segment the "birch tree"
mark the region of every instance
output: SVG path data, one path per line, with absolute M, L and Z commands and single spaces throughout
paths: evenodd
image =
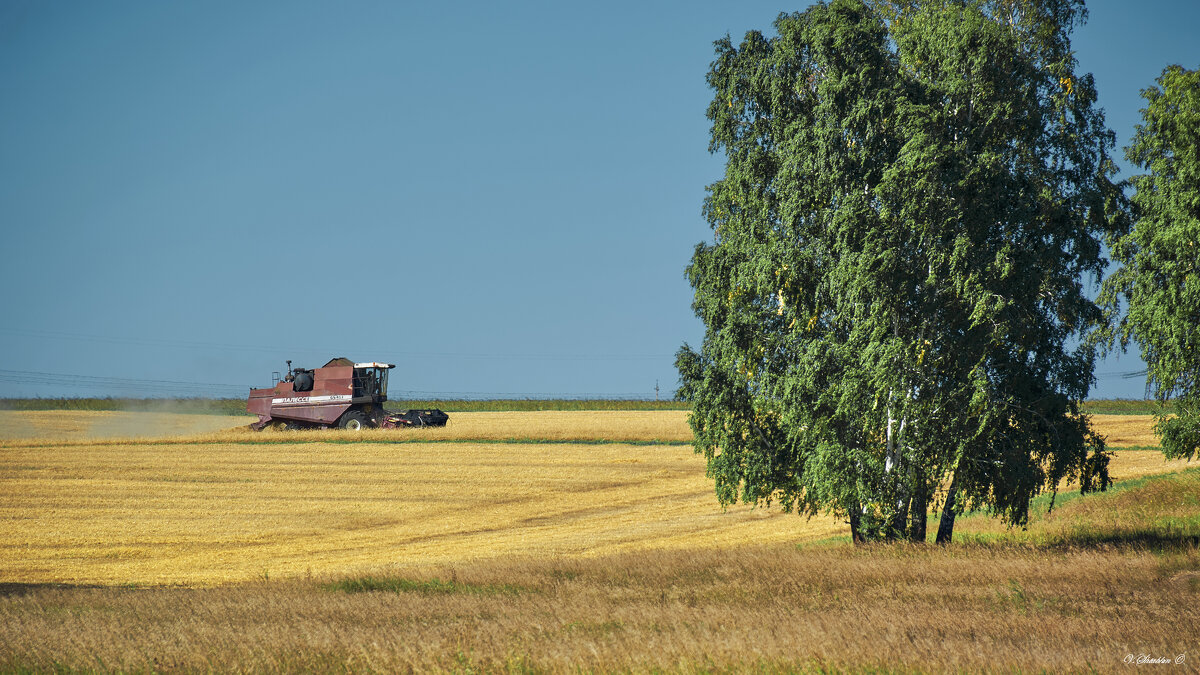
M 712 89 L 710 150 L 727 155 L 725 176 L 709 187 L 703 211 L 713 230 L 713 242 L 697 245 L 688 273 L 706 336 L 698 352 L 685 345 L 677 356 L 682 396 L 693 403 L 691 423 L 721 502 L 778 503 L 805 514 L 832 513 L 848 520 L 853 540 L 906 538 L 924 542 L 931 507 L 942 512 L 937 539 L 949 542 L 956 513 L 986 507 L 1014 526 L 1026 523 L 1030 498 L 1066 479 L 1089 491 L 1107 486 L 1107 453 L 1075 402 L 1086 397 L 1094 360 L 1092 348 L 1068 346 L 1102 316 L 1083 291 L 1082 275 L 1101 273 L 1100 239 L 1118 225 L 1119 208 L 1107 151 L 1113 141 L 1098 110 L 1090 76 L 1076 77 L 1067 36 L 1078 14 L 1070 3 L 922 3 L 919 8 L 837 0 L 777 19 L 775 38 L 751 30 L 736 48 L 728 37 L 719 41 L 707 81 Z
M 1173 65 L 1164 70 L 1154 86 L 1141 92 L 1148 103 L 1131 145 L 1126 149 L 1127 160 L 1147 172 L 1132 178 L 1135 225 L 1113 248 L 1113 258 L 1122 265 L 1105 283 L 1104 301 L 1115 314 L 1122 298 L 1129 306 L 1114 335 L 1125 347 L 1131 340 L 1137 343 L 1147 364 L 1147 387 L 1163 405 L 1155 426 L 1165 455 L 1170 458 L 1192 458 L 1200 454 L 1200 71 Z M 1164 405 L 1173 400 L 1175 415 Z

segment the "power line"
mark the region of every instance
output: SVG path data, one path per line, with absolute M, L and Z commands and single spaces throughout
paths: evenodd
M 217 343 L 194 341 L 110 336 L 29 329 L 0 328 L 0 333 L 42 339 L 53 339 L 77 341 L 89 343 L 117 344 L 226 351 L 257 352 L 276 354 L 314 354 L 325 355 L 346 353 L 346 347 L 331 348 L 325 347 L 291 347 Z M 401 356 L 409 358 L 428 358 L 482 360 L 600 361 L 636 361 L 674 358 L 673 354 L 538 354 L 439 352 L 399 352 L 389 349 L 363 348 L 359 351 L 377 355 Z
M 167 394 L 181 397 L 198 396 L 217 396 L 244 397 L 250 386 L 232 384 L 115 377 L 0 369 L 0 381 L 26 385 L 45 385 L 58 387 L 136 393 Z
M 26 385 L 45 385 L 63 388 L 97 390 L 127 394 L 145 394 L 183 397 L 244 398 L 251 387 L 247 385 L 186 381 L 117 377 L 0 369 L 0 381 Z M 653 395 L 647 392 L 610 392 L 596 393 L 451 391 L 421 390 L 393 390 L 390 398 L 429 399 L 461 398 L 466 399 L 499 398 L 520 399 L 584 400 L 649 400 Z
M 1146 368 L 1141 370 L 1135 371 L 1113 372 L 1096 373 L 1096 378 L 1112 378 L 1133 379 L 1146 376 L 1147 372 Z

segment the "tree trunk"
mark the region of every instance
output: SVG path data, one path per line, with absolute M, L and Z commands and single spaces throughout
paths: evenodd
M 954 508 L 957 489 L 957 476 L 952 481 L 943 507 L 937 535 L 935 540 L 937 544 L 947 544 L 951 542 L 953 528 L 956 514 Z
M 894 476 L 905 472 L 907 462 L 903 461 L 901 444 L 907 421 L 906 418 L 896 419 L 892 416 L 892 409 L 889 402 L 885 434 L 886 440 L 885 475 Z M 906 482 L 902 479 L 896 479 L 895 511 L 886 525 L 885 539 L 890 542 L 905 536 L 905 532 L 910 499 Z M 889 390 L 889 399 L 893 396 Z
M 865 543 L 865 538 L 861 530 L 861 507 L 855 502 L 849 507 L 849 518 L 852 540 L 853 545 L 859 545 Z
M 893 541 L 906 537 L 906 527 L 908 515 L 910 508 L 910 500 L 901 497 L 897 511 L 890 522 L 887 534 L 887 540 Z
M 910 542 L 918 543 L 925 543 L 928 515 L 928 491 L 924 485 L 918 485 L 913 494 L 910 510 L 911 518 L 909 533 Z

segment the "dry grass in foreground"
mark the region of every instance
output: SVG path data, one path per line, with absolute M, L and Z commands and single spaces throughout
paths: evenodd
M 797 548 L 790 546 L 747 546 L 726 550 L 643 551 L 588 559 L 514 559 L 405 568 L 380 568 L 352 576 L 249 583 L 202 589 L 135 589 L 8 586 L 0 596 L 0 669 L 134 671 L 520 671 L 886 671 L 1107 672 L 1121 670 L 1127 654 L 1186 660 L 1170 672 L 1194 671 L 1200 655 L 1200 556 L 1194 548 L 1155 554 L 1117 548 L 958 547 L 900 547 Z

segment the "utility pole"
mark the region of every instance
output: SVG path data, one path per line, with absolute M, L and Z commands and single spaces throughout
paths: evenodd
M 656 404 L 659 400 L 659 382 L 656 378 L 655 393 L 655 398 Z

